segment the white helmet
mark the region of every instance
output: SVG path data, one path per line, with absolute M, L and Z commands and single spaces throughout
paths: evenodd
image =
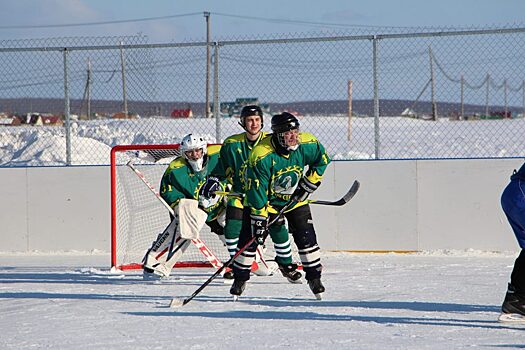
M 203 137 L 191 134 L 188 134 L 182 138 L 179 148 L 183 156 L 188 162 L 196 173 L 202 170 L 204 166 L 204 160 L 207 153 L 207 142 L 203 138 Z M 196 160 L 187 158 L 186 152 L 195 149 L 202 149 L 202 157 Z

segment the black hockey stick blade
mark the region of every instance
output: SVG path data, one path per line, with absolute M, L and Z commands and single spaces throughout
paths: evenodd
M 360 183 L 356 179 L 348 191 L 343 197 L 336 201 L 316 200 L 310 200 L 311 205 L 312 204 L 324 205 L 333 206 L 342 206 L 344 205 L 352 199 L 358 191 L 360 187 Z

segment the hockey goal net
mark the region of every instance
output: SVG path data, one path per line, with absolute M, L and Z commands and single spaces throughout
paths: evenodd
M 129 270 L 142 269 L 142 260 L 147 250 L 170 222 L 170 216 L 168 210 L 152 191 L 158 191 L 162 176 L 171 161 L 180 155 L 178 143 L 166 145 L 119 145 L 112 148 L 110 157 L 111 169 L 111 267 L 120 270 Z M 227 249 L 217 235 L 211 232 L 208 226 L 204 225 L 199 237 L 220 261 L 225 262 L 230 258 Z M 210 267 L 211 265 L 195 244 L 191 244 L 175 267 Z M 264 257 L 267 261 L 275 259 L 275 250 L 270 237 L 268 237 L 263 248 Z M 292 243 L 292 255 L 295 262 L 300 261 L 296 246 Z M 151 188 L 132 170 L 128 163 L 132 164 L 149 184 Z
M 139 171 L 154 189 L 158 191 L 162 176 L 170 162 L 180 154 L 178 143 L 169 145 L 121 145 L 113 147 L 111 152 L 111 267 L 121 270 L 141 269 L 143 257 L 152 243 L 171 221 L 168 210 L 151 190 L 128 165 L 129 161 Z M 227 249 L 215 234 L 205 225 L 200 234 L 200 238 L 217 257 L 223 262 L 229 259 Z M 192 243 L 175 267 L 188 267 L 211 266 L 200 251 Z

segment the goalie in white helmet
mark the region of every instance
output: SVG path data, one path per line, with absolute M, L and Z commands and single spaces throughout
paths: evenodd
M 189 135 L 184 136 L 180 144 L 179 148 L 181 152 L 183 157 L 187 160 L 189 164 L 195 173 L 201 172 L 206 165 L 207 157 L 207 142 L 203 138 L 203 137 L 192 134 L 187 134 Z
M 194 219 L 201 216 L 199 212 L 204 212 L 204 221 L 219 238 L 224 242 L 223 225 L 218 222 L 224 220 L 225 204 L 223 195 L 215 195 L 210 198 L 198 194 L 209 173 L 217 165 L 221 146 L 217 145 L 208 146 L 203 137 L 193 134 L 188 134 L 182 138 L 179 149 L 182 154 L 171 162 L 163 175 L 160 186 L 160 195 L 177 213 L 186 207 L 187 199 L 196 204 L 189 210 L 184 210 L 185 215 L 191 216 L 189 222 L 199 221 Z M 186 232 L 181 232 L 181 224 L 185 217 L 174 217 L 171 223 L 157 238 L 146 254 L 144 261 L 144 278 L 159 277 L 168 277 L 174 264 L 178 261 L 190 243 L 189 237 L 185 237 Z M 224 185 L 220 182 L 215 190 L 225 191 Z M 198 226 L 194 231 L 198 232 L 200 228 Z

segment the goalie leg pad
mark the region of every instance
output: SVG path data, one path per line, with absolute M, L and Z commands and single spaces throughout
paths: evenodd
M 144 263 L 144 271 L 143 275 L 144 279 L 153 279 L 166 278 L 170 276 L 171 271 L 175 265 L 177 261 L 179 261 L 184 253 L 190 245 L 191 240 L 184 240 L 178 244 L 180 245 L 175 246 L 172 252 L 164 255 L 167 259 L 165 262 L 158 260 L 154 253 L 150 252 L 146 255 Z
M 148 251 L 148 253 L 153 252 L 158 254 L 164 251 L 169 248 L 176 233 L 178 226 L 178 220 L 176 216 L 164 230 L 163 232 L 159 234 Z M 181 238 L 175 237 L 175 243 Z
M 165 265 L 171 272 L 171 270 L 175 265 L 182 257 L 185 252 L 188 248 L 190 246 L 191 240 L 184 240 L 177 246 L 176 246 L 170 254 L 166 262 L 165 261 Z

